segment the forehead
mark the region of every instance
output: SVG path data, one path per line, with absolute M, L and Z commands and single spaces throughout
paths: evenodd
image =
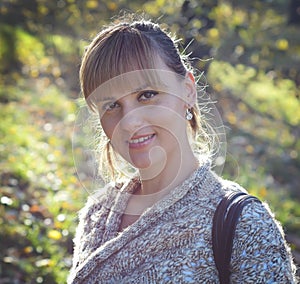
M 145 69 L 143 70 L 137 70 L 125 73 L 115 77 L 107 81 L 98 87 L 87 99 L 88 104 L 92 106 L 96 106 L 99 102 L 109 98 L 111 98 L 116 101 L 123 97 L 128 95 L 134 93 L 147 89 L 152 89 L 161 92 L 172 94 L 181 97 L 183 92 L 184 84 L 184 77 L 172 71 L 164 69 Z

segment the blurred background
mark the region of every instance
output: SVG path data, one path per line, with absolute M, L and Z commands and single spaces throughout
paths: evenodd
M 0 283 L 64 283 L 71 264 L 72 240 L 77 222 L 76 216 L 79 209 L 83 206 L 88 195 L 78 180 L 73 160 L 71 138 L 80 95 L 78 79 L 78 70 L 84 47 L 103 25 L 122 11 L 145 12 L 152 19 L 168 26 L 171 33 L 176 33 L 182 40 L 180 46 L 193 60 L 193 66 L 200 72 L 204 71 L 208 86 L 207 91 L 216 102 L 226 128 L 228 151 L 223 176 L 238 182 L 253 194 L 268 202 L 283 226 L 297 263 L 300 263 L 300 101 L 300 0 L 260 0 L 230 1 L 204 0 L 200 1 L 166 0 L 143 1 L 139 0 L 102 1 L 90 0 L 85 1 L 67 0 L 1 0 L 0 5 L 0 234 Z

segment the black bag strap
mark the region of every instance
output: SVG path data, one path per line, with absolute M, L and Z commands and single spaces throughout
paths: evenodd
M 215 263 L 219 274 L 220 284 L 228 284 L 230 279 L 230 262 L 232 253 L 233 241 L 237 223 L 240 215 L 245 205 L 253 201 L 259 202 L 261 201 L 255 197 L 243 192 L 235 192 L 227 195 L 222 199 L 217 208 L 214 215 L 213 220 L 212 237 L 213 251 Z

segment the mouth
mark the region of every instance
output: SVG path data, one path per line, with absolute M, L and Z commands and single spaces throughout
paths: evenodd
M 155 134 L 148 134 L 150 135 L 146 135 L 134 137 L 132 139 L 128 140 L 129 145 L 131 148 L 135 148 L 144 146 L 148 144 L 154 138 Z

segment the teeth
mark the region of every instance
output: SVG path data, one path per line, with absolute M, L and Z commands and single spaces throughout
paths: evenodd
M 132 144 L 137 143 L 141 143 L 151 138 L 153 135 L 149 135 L 149 136 L 142 137 L 135 139 L 128 140 L 130 141 L 128 142 Z

